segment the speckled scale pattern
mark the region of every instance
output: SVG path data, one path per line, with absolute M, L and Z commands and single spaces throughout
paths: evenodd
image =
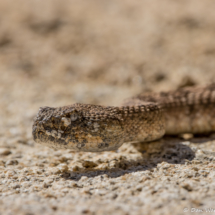
M 173 135 L 184 133 L 206 133 L 215 131 L 215 120 L 213 120 L 215 116 L 215 85 L 213 84 L 206 87 L 184 88 L 175 91 L 141 94 L 125 101 L 122 106 L 117 107 L 85 104 L 75 104 L 67 106 L 54 108 L 50 107 L 42 107 L 35 118 L 33 126 L 33 137 L 36 142 L 49 146 L 56 149 L 62 148 L 65 149 L 70 149 L 74 151 L 98 152 L 111 150 L 115 150 L 121 146 L 124 142 L 152 141 L 161 138 L 165 133 Z
M 154 102 L 158 104 L 163 107 L 166 125 L 165 134 L 176 135 L 174 134 L 189 133 L 207 133 L 215 131 L 215 84 L 212 84 L 206 87 L 189 87 L 178 89 L 180 90 L 166 92 L 142 94 L 138 95 L 135 99 L 148 102 Z

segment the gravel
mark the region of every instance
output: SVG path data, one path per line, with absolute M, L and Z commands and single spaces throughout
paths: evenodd
M 0 117 L 0 215 L 10 215 L 57 214 L 61 215 L 74 214 L 115 214 L 119 215 L 168 214 L 203 214 L 215 209 L 215 139 L 213 134 L 206 136 L 195 136 L 191 134 L 185 134 L 178 137 L 166 137 L 159 141 L 148 143 L 126 143 L 116 152 L 90 153 L 75 153 L 68 150 L 54 150 L 35 143 L 32 138 L 31 129 L 33 119 L 40 106 L 60 106 L 78 102 L 109 105 L 118 105 L 123 99 L 143 91 L 156 91 L 174 89 L 179 87 L 210 83 L 215 80 L 214 65 L 215 42 L 214 37 L 214 2 L 208 0 L 202 1 L 189 0 L 175 2 L 170 0 L 158 1 L 101 1 L 97 0 L 65 2 L 59 1 L 32 1 L 22 0 L 19 4 L 9 1 L 0 1 Z

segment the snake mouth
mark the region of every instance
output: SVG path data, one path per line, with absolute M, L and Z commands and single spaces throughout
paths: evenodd
M 89 152 L 108 151 L 112 151 L 117 149 L 123 142 L 117 143 L 120 142 L 113 139 L 114 138 L 110 139 L 101 136 L 101 134 L 96 132 L 92 135 L 88 133 L 83 133 L 75 134 L 71 135 L 59 130 L 51 129 L 45 129 L 43 122 L 39 121 L 38 123 L 38 121 L 33 125 L 32 132 L 33 138 L 35 142 L 49 147 L 55 149 L 69 149 L 73 151 L 84 151 Z
M 34 141 L 37 143 L 39 143 L 55 149 L 61 149 L 68 148 L 65 146 L 69 144 L 63 139 L 56 136 L 52 136 L 51 134 L 46 134 L 49 132 L 47 131 L 41 130 L 37 128 L 37 126 L 36 125 L 33 129 L 32 133 Z

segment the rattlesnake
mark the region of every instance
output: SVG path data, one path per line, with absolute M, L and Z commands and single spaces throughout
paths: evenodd
M 74 151 L 97 152 L 115 150 L 121 146 L 125 142 L 135 142 L 140 141 L 147 142 L 159 139 L 165 134 L 175 135 L 183 133 L 207 133 L 215 131 L 215 83 L 205 87 L 189 87 L 167 92 L 141 94 L 126 100 L 123 105 L 118 107 L 83 104 L 75 104 L 57 108 L 49 107 L 41 107 L 37 115 L 34 120 L 32 133 L 35 142 L 43 144 L 56 149 L 60 148 L 65 149 L 70 149 Z

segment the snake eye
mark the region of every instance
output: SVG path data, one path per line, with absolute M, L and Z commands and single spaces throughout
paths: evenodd
M 66 117 L 62 117 L 61 119 L 64 125 L 65 126 L 69 126 L 71 123 L 70 119 Z

